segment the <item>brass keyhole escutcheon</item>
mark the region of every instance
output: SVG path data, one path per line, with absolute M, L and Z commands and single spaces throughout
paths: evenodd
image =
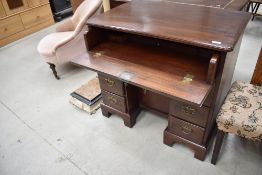
M 180 128 L 184 134 L 189 134 L 193 132 L 194 131 L 190 128 L 186 126 L 180 126 Z
M 196 113 L 196 109 L 195 109 L 190 106 L 184 105 L 186 106 L 182 106 L 182 111 L 187 114 L 194 115 Z
M 105 78 L 106 84 L 111 87 L 116 83 L 114 81 L 109 79 L 110 78 Z
M 117 103 L 117 99 L 112 96 L 108 96 L 107 99 L 112 103 L 116 104 Z

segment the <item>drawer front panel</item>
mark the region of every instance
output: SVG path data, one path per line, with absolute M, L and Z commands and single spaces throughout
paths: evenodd
M 2 39 L 18 32 L 22 31 L 24 28 L 20 17 L 18 16 L 20 15 L 16 15 L 11 17 L 10 17 L 0 21 L 0 39 Z
M 123 96 L 124 94 L 124 86 L 123 82 L 119 81 L 120 80 L 113 79 L 113 78 L 98 74 L 100 75 L 98 76 L 99 80 L 101 89 L 111 92 L 118 95 Z
M 181 137 L 194 142 L 194 143 L 201 144 L 204 134 L 204 129 L 195 125 L 192 124 L 179 119 L 175 117 L 170 116 L 169 119 L 168 129 L 173 133 Z
M 23 13 L 21 14 L 21 18 L 25 28 L 27 28 L 26 29 L 31 27 L 45 22 L 49 20 L 53 20 L 51 9 L 49 5 L 49 4 L 42 6 L 31 10 Z
M 200 126 L 205 127 L 209 114 L 209 108 L 204 106 L 200 107 L 189 105 L 188 104 L 172 100 L 170 104 L 170 114 L 177 117 L 182 119 L 186 121 L 188 121 L 192 123 Z
M 104 104 L 105 104 L 122 112 L 126 112 L 126 103 L 124 98 L 109 92 L 102 90 L 102 95 Z

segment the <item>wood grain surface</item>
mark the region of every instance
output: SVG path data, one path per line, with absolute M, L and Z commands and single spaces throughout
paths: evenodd
M 163 1 L 175 3 L 185 4 L 195 6 L 201 6 L 215 8 L 227 9 L 239 11 L 242 10 L 249 1 L 250 0 L 160 0 L 158 1 Z M 113 8 L 122 4 L 125 3 L 132 1 L 132 0 L 110 0 L 110 7 Z M 146 0 L 149 1 L 154 1 L 152 0 Z M 138 0 L 136 1 L 140 1 L 142 0 Z M 134 1 L 136 0 L 133 0 Z
M 203 81 L 199 80 L 194 80 L 190 83 L 182 83 L 183 76 L 168 72 L 164 70 L 154 68 L 159 62 L 153 62 L 146 58 L 140 60 L 142 61 L 134 62 L 113 58 L 108 56 L 96 57 L 94 52 L 91 52 L 87 55 L 82 55 L 82 57 L 72 61 L 73 63 L 84 66 L 90 69 L 103 73 L 108 74 L 114 77 L 119 78 L 123 72 L 133 73 L 135 75 L 129 80 L 122 80 L 139 87 L 143 88 L 177 99 L 191 103 L 194 103 L 201 106 L 210 91 L 211 85 Z M 167 66 L 164 61 L 161 66 Z M 151 65 L 146 63 L 152 63 Z M 143 60 L 145 61 L 143 65 Z
M 244 29 L 251 16 L 249 13 L 234 11 L 229 11 L 221 9 L 196 6 L 193 8 L 189 5 L 168 2 L 150 1 L 145 1 L 134 1 L 130 2 L 113 9 L 106 13 L 99 15 L 88 20 L 87 24 L 91 26 L 97 26 L 104 28 L 127 32 L 130 33 L 134 33 L 146 36 L 158 38 L 176 42 L 202 47 L 220 51 L 232 51 L 237 41 Z

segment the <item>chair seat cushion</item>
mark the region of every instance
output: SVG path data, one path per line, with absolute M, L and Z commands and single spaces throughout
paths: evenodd
M 48 35 L 42 39 L 39 43 L 37 48 L 39 53 L 43 56 L 46 57 L 55 57 L 55 51 L 58 45 L 62 44 L 63 42 L 68 40 L 68 38 L 71 38 L 73 33 L 74 32 L 59 32 L 57 33 L 53 33 Z
M 246 83 L 239 81 L 233 82 L 233 84 L 227 96 L 223 105 L 222 106 L 218 115 L 217 121 L 218 129 L 219 129 L 225 132 L 233 133 L 245 138 L 257 141 L 262 141 L 262 90 L 261 86 L 257 86 Z

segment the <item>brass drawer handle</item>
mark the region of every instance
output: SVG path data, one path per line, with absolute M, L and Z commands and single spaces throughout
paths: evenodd
M 186 126 L 180 126 L 180 128 L 184 134 L 190 134 L 194 131 L 192 129 Z
M 116 104 L 117 103 L 117 99 L 112 96 L 108 96 L 107 99 L 112 103 Z
M 194 115 L 196 113 L 196 109 L 195 109 L 190 106 L 184 105 L 186 106 L 182 106 L 182 111 L 187 114 Z
M 105 78 L 106 84 L 111 87 L 116 83 L 114 81 L 109 79 L 110 78 Z

